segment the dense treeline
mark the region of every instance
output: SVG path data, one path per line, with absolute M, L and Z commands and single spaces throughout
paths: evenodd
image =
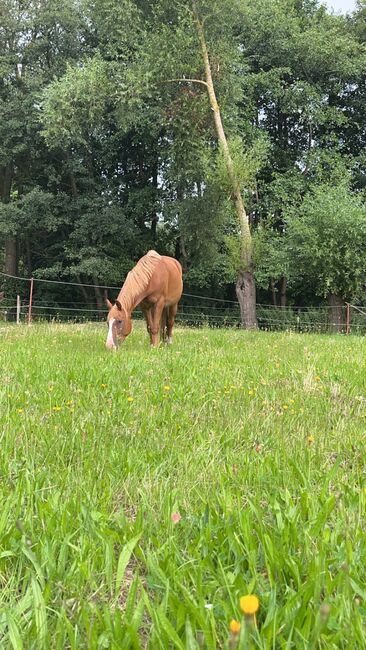
M 237 293 L 241 306 L 249 303 L 247 277 L 255 278 L 257 301 L 306 305 L 327 301 L 335 308 L 348 300 L 364 302 L 366 279 L 366 153 L 366 3 L 361 0 L 352 16 L 333 15 L 315 0 L 159 0 L 0 0 L 0 263 L 5 273 L 119 285 L 132 264 L 150 248 L 179 257 L 184 268 L 186 290 L 230 298 Z M 74 287 L 67 296 L 100 307 L 103 301 L 102 292 L 78 294 Z M 215 106 L 220 110 L 228 148 L 227 152 L 218 132 Z M 218 105 L 214 105 L 207 82 L 208 64 Z M 47 288 L 49 300 L 59 301 L 60 290 Z M 12 282 L 3 280 L 4 293 L 13 291 Z M 245 217 L 237 219 L 240 199 Z

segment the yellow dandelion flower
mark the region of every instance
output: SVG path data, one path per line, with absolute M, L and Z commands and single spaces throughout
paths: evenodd
M 168 385 L 164 385 L 164 390 L 166 391 L 170 391 L 171 387 Z
M 247 595 L 240 598 L 240 608 L 245 615 L 252 616 L 258 611 L 259 607 L 259 600 L 257 596 L 253 595 Z
M 311 444 L 314 442 L 314 437 L 313 435 L 309 435 L 307 439 L 308 443 Z
M 24 409 L 22 408 L 18 408 L 17 411 L 19 414 L 23 413 L 24 411 Z
M 321 379 L 320 376 L 316 375 L 318 376 L 315 376 L 315 380 L 318 381 L 322 380 Z
M 103 388 L 104 390 L 107 386 L 107 384 L 103 383 L 101 385 L 102 390 Z
M 54 411 L 58 411 L 57 412 L 61 410 L 61 406 L 57 405 L 55 405 L 52 410 Z
M 292 404 L 296 403 L 295 402 L 295 400 L 293 399 L 289 399 L 289 403 Z
M 239 634 L 241 627 L 241 623 L 234 619 L 231 621 L 229 625 L 230 632 L 234 635 L 235 635 Z
M 285 410 L 289 409 L 288 408 L 288 405 L 286 404 L 284 404 L 282 408 Z
M 132 396 L 128 396 L 127 399 L 128 402 L 133 402 L 134 398 Z
M 255 395 L 254 394 L 254 392 L 252 389 L 248 391 L 248 394 L 251 396 Z

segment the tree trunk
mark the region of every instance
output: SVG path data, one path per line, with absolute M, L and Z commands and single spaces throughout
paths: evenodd
M 273 306 L 277 307 L 277 296 L 276 291 L 275 282 L 273 278 L 270 278 L 269 287 L 271 295 L 272 302 Z
M 4 272 L 10 275 L 17 275 L 18 267 L 18 253 L 17 240 L 16 236 L 8 235 L 5 239 L 5 255 Z M 1 193 L 1 201 L 4 203 L 9 203 L 10 201 L 11 188 L 13 176 L 13 164 L 9 163 L 6 167 L 1 169 L 0 189 Z
M 154 207 L 152 212 L 151 223 L 151 233 L 154 244 L 156 242 L 157 230 L 158 219 L 157 204 L 158 182 L 158 162 L 156 161 L 153 166 L 152 175 L 152 185 L 154 189 Z
M 241 235 L 241 255 L 239 275 L 236 287 L 237 296 L 240 304 L 243 324 L 246 329 L 257 328 L 255 294 L 255 283 L 253 274 L 252 255 L 252 241 L 248 216 L 246 212 L 234 166 L 223 125 L 219 106 L 216 97 L 210 62 L 203 26 L 199 18 L 195 0 L 191 0 L 205 69 L 206 85 L 210 103 L 213 112 L 216 131 L 220 147 L 223 154 L 232 188 L 231 196 L 238 218 Z
M 78 275 L 77 273 L 76 277 L 79 287 L 80 290 L 85 302 L 86 308 L 90 309 L 94 309 L 95 305 L 91 299 L 86 289 L 83 285 L 83 281 L 79 273 Z
M 4 271 L 5 273 L 13 276 L 17 276 L 18 270 L 18 259 L 17 242 L 16 237 L 12 236 L 5 237 L 5 260 Z
M 339 295 L 332 293 L 328 295 L 329 313 L 329 332 L 339 332 L 345 331 L 344 312 L 344 308 L 345 304 L 343 299 Z
M 32 260 L 31 247 L 30 238 L 29 234 L 27 234 L 25 240 L 26 255 L 27 267 L 27 275 L 30 277 L 32 274 Z
M 96 277 L 97 276 L 93 276 L 94 288 L 95 295 L 96 305 L 98 311 L 103 311 L 105 308 L 104 298 L 103 293 L 101 289 L 98 285 L 98 281 Z
M 9 203 L 10 199 L 11 188 L 13 176 L 13 165 L 14 164 L 10 163 L 4 167 L 0 167 L 0 198 L 3 203 Z
M 155 210 L 154 210 L 152 215 L 151 226 L 151 231 L 152 239 L 155 245 L 156 240 L 157 230 L 158 216 Z
M 241 319 L 246 329 L 256 329 L 258 326 L 256 315 L 256 290 L 253 273 L 241 271 L 236 284 L 236 293 L 240 307 Z
M 286 294 L 287 284 L 287 278 L 283 276 L 280 279 L 280 304 L 281 308 L 285 308 L 286 306 L 287 298 Z
M 178 224 L 179 234 L 176 240 L 175 255 L 180 262 L 184 273 L 188 270 L 188 257 L 186 248 L 185 243 L 185 238 L 181 226 L 182 222 L 181 215 L 181 203 L 184 199 L 184 193 L 181 187 L 178 186 L 176 190 L 176 196 L 178 207 L 177 216 L 178 220 Z
M 72 157 L 69 151 L 66 151 L 62 154 L 65 160 L 65 170 L 67 174 L 69 180 L 70 192 L 73 199 L 76 199 L 78 196 L 78 192 L 76 180 L 72 165 Z

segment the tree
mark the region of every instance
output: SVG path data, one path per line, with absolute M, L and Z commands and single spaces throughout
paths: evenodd
M 212 63 L 208 49 L 204 25 L 205 18 L 212 18 L 212 4 L 207 15 L 201 16 L 196 1 L 192 1 L 194 21 L 196 25 L 204 67 L 206 86 L 214 118 L 216 131 L 222 156 L 225 163 L 228 177 L 230 181 L 231 191 L 231 197 L 234 204 L 239 224 L 241 239 L 241 244 L 239 274 L 236 289 L 241 311 L 242 321 L 246 328 L 252 329 L 257 327 L 256 312 L 256 298 L 255 283 L 253 273 L 253 250 L 252 239 L 248 217 L 245 207 L 238 176 L 230 150 L 221 115 L 221 111 L 217 100 L 212 72 Z M 214 16 L 215 23 L 219 17 Z M 219 9 L 222 11 L 222 1 Z
M 316 187 L 313 191 L 307 193 L 301 205 L 295 209 L 289 210 L 286 216 L 286 236 L 290 259 L 290 276 L 294 281 L 299 280 L 305 285 L 310 285 L 315 294 L 326 299 L 331 309 L 331 328 L 336 331 L 341 330 L 343 325 L 342 310 L 344 303 L 356 300 L 364 293 L 366 280 L 366 265 L 364 252 L 366 245 L 366 208 L 359 196 L 351 193 L 347 185 L 343 183 L 337 187 L 326 185 Z

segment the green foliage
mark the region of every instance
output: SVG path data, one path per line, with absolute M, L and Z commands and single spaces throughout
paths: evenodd
M 351 193 L 346 184 L 337 187 L 321 186 L 306 194 L 301 205 L 287 213 L 286 234 L 291 266 L 290 274 L 294 278 L 300 277 L 303 283 L 309 283 L 317 295 L 325 297 L 332 293 L 348 300 L 356 300 L 364 290 L 366 273 L 364 254 L 366 243 L 366 209 L 359 197 Z
M 254 239 L 254 254 L 255 274 L 256 282 L 260 288 L 267 289 L 271 280 L 277 281 L 282 277 L 289 277 L 289 253 L 287 248 L 288 244 L 287 239 L 278 231 L 268 224 L 262 226 L 255 232 Z
M 114 60 L 119 61 L 123 64 L 133 55 L 139 43 L 146 35 L 143 30 L 142 12 L 139 7 L 140 2 L 135 2 L 132 0 L 121 0 L 119 3 L 114 0 L 103 0 L 103 2 L 96 2 L 93 0 L 83 0 L 83 8 L 89 21 L 95 31 L 95 38 L 98 48 L 105 53 L 107 60 Z
M 98 210 L 91 209 L 89 205 L 80 206 L 80 217 L 72 232 L 65 248 L 66 258 L 64 266 L 64 274 L 74 277 L 78 275 L 95 278 L 102 282 L 117 284 L 121 282 L 133 265 L 134 258 L 131 252 L 138 257 L 145 253 L 144 241 L 136 245 L 137 233 L 137 228 L 121 211 L 119 207 L 108 205 L 101 199 L 97 200 Z
M 57 198 L 50 193 L 45 192 L 38 188 L 34 188 L 22 197 L 8 203 L 0 203 L 0 234 L 5 235 L 11 234 L 15 235 L 24 236 L 38 230 L 44 230 L 48 232 L 53 232 L 57 230 L 60 225 L 65 219 L 65 215 L 59 210 L 60 206 L 60 197 Z
M 113 93 L 113 83 L 110 77 L 110 67 L 103 61 L 96 57 L 90 60 L 85 61 L 82 66 L 74 67 L 68 66 L 65 74 L 61 79 L 54 82 L 45 90 L 42 111 L 42 121 L 44 125 L 43 133 L 50 147 L 60 146 L 67 149 L 71 146 L 83 145 L 88 147 L 90 143 L 88 135 L 91 131 L 95 134 L 98 130 L 108 103 Z
M 250 194 L 254 187 L 257 175 L 259 171 L 266 161 L 268 156 L 269 144 L 265 134 L 258 134 L 257 138 L 252 144 L 244 150 L 244 145 L 241 137 L 237 136 L 228 140 L 230 154 L 232 158 L 236 177 L 240 186 L 245 193 Z M 226 195 L 230 195 L 232 191 L 232 184 L 230 181 L 227 168 L 222 150 L 219 148 L 215 172 L 217 184 Z

